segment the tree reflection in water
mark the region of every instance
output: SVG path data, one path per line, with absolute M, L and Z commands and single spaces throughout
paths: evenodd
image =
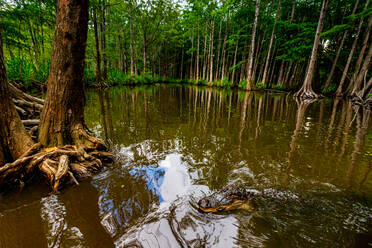
M 369 219 L 372 214 L 372 192 L 370 152 L 372 147 L 370 130 L 371 118 L 367 112 L 353 110 L 351 102 L 343 101 L 333 102 L 328 99 L 311 103 L 296 102 L 290 94 L 283 94 L 214 89 L 199 87 L 186 87 L 160 85 L 149 87 L 122 87 L 112 88 L 100 93 L 93 91 L 87 94 L 86 122 L 95 135 L 109 141 L 117 162 L 101 171 L 93 180 L 75 188 L 70 188 L 56 195 L 50 195 L 43 189 L 33 188 L 18 195 L 4 196 L 0 204 L 0 246 L 11 247 L 45 247 L 57 244 L 64 246 L 77 245 L 95 247 L 123 246 L 131 244 L 147 247 L 219 247 L 328 247 L 332 246 L 349 247 L 362 246 L 357 239 L 366 241 L 371 227 Z M 247 212 L 237 211 L 220 215 L 199 213 L 193 206 L 196 200 L 228 185 L 254 188 L 261 191 L 268 190 L 273 192 L 273 198 L 262 200 L 258 208 L 261 218 Z

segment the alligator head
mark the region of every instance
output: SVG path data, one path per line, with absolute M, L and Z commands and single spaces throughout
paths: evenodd
M 256 206 L 254 199 L 256 195 L 261 194 L 258 191 L 250 189 L 242 189 L 230 187 L 227 187 L 215 193 L 214 193 L 199 200 L 198 205 L 199 209 L 204 212 L 211 212 L 216 213 L 220 212 L 233 210 L 240 209 L 246 210 L 251 212 L 255 212 Z

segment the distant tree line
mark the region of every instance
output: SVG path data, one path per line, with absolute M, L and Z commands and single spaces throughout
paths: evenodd
M 372 23 L 372 8 L 369 0 L 243 0 L 189 0 L 180 2 L 168 0 L 90 0 L 89 19 L 86 59 L 85 78 L 90 82 L 119 82 L 136 76 L 187 79 L 194 83 L 248 88 L 300 89 L 298 96 L 316 98 L 318 93 L 334 93 L 338 95 L 354 95 L 367 96 L 372 86 L 372 73 L 368 70 L 371 64 L 372 44 L 370 32 Z M 5 56 L 10 79 L 16 79 L 24 74 L 32 74 L 33 79 L 41 81 L 47 77 L 53 40 L 56 6 L 56 0 L 13 0 L 2 3 L 1 11 Z

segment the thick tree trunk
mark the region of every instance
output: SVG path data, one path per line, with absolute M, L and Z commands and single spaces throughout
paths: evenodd
M 17 159 L 29 149 L 33 145 L 33 141 L 25 129 L 17 112 L 12 100 L 10 96 L 11 95 L 8 82 L 4 61 L 1 34 L 1 29 L 0 31 L 0 110 L 1 108 L 0 115 L 0 167 L 8 162 L 12 162 Z
M 322 31 L 327 8 L 328 4 L 330 0 L 323 0 L 322 7 L 319 18 L 318 25 L 315 37 L 311 56 L 308 68 L 304 82 L 302 87 L 295 95 L 295 97 L 306 98 L 315 98 L 320 97 L 312 91 L 312 81 L 315 64 L 316 60 L 319 43 L 320 39 L 320 35 Z
M 251 90 L 252 84 L 252 76 L 253 72 L 252 71 L 253 65 L 253 61 L 255 45 L 255 39 L 257 26 L 258 22 L 258 18 L 260 6 L 260 0 L 257 0 L 256 3 L 255 15 L 254 20 L 252 31 L 251 43 L 248 57 L 248 61 L 247 80 L 246 78 L 247 82 L 246 88 L 247 90 Z
M 265 61 L 265 67 L 263 75 L 262 82 L 263 84 L 267 84 L 266 83 L 268 72 L 270 60 L 272 47 L 274 39 L 275 34 L 275 30 L 278 18 L 279 18 L 280 12 L 281 0 L 279 0 L 277 9 L 275 19 L 273 28 L 271 36 L 268 50 L 267 57 Z
M 41 117 L 39 136 L 40 143 L 45 146 L 62 146 L 66 144 L 80 144 L 80 133 L 83 132 L 84 116 L 84 103 L 85 99 L 83 78 L 85 51 L 87 35 L 88 9 L 88 0 L 76 1 L 70 1 L 60 0 L 58 4 L 55 37 L 48 81 L 48 86 L 45 103 Z

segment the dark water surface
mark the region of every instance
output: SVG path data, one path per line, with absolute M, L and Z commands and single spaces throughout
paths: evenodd
M 372 178 L 371 174 L 372 142 L 369 113 L 355 110 L 349 102 L 325 99 L 312 103 L 297 103 L 289 94 L 257 93 L 203 88 L 158 85 L 150 87 L 126 88 L 114 88 L 101 92 L 92 90 L 87 93 L 86 121 L 89 128 L 99 137 L 106 140 L 116 157 L 116 163 L 102 171 L 90 181 L 82 183 L 80 187 L 69 188 L 57 194 L 49 194 L 46 185 L 26 187 L 22 193 L 14 193 L 0 198 L 0 247 L 182 247 L 372 247 Z M 201 197 L 228 185 L 251 188 L 271 193 L 272 199 L 261 199 L 256 215 L 242 210 L 221 214 L 202 214 L 195 209 L 194 205 Z

